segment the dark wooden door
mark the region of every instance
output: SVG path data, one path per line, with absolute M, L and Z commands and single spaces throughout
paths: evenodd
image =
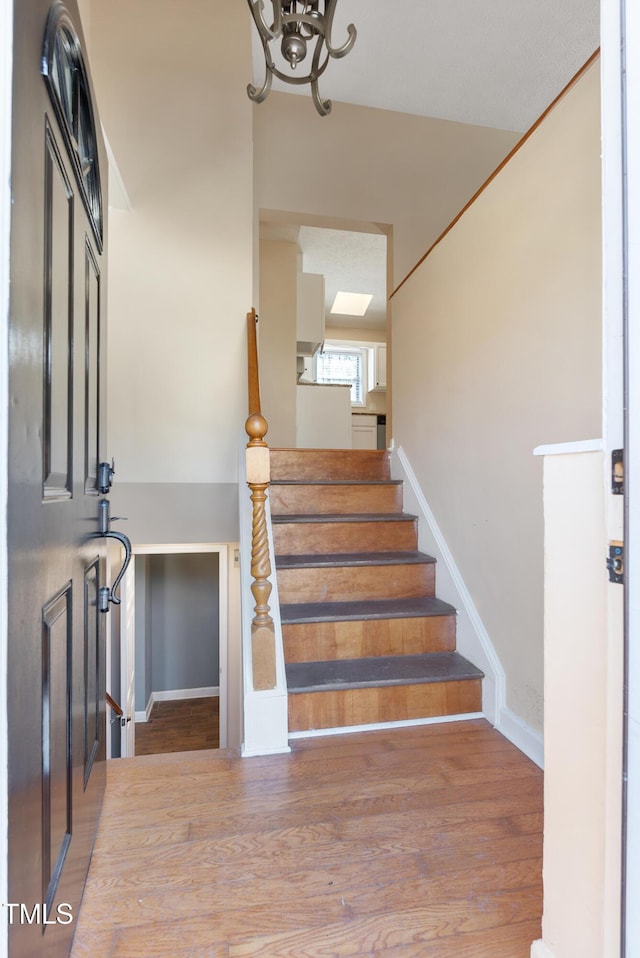
M 68 954 L 100 810 L 105 781 L 105 616 L 98 611 L 98 596 L 105 577 L 105 540 L 98 537 L 97 464 L 104 458 L 105 228 L 106 198 L 102 192 L 107 170 L 75 0 L 65 6 L 45 0 L 14 0 L 14 92 L 13 97 L 9 421 L 9 637 L 8 666 L 9 782 L 9 833 L 10 957 Z

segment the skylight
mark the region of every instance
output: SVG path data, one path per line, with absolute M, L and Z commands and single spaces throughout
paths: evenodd
M 346 292 L 338 291 L 330 311 L 332 314 L 336 314 L 354 316 L 364 316 L 373 298 L 372 294 Z

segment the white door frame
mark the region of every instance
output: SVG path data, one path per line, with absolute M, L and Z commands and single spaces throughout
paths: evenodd
M 132 548 L 132 562 L 137 555 L 148 555 L 217 553 L 219 562 L 219 615 L 218 619 L 219 635 L 219 748 L 227 747 L 228 731 L 228 669 L 229 617 L 229 553 L 234 544 L 224 543 L 155 543 L 153 544 L 135 544 Z M 125 633 L 121 632 L 121 648 L 126 639 L 126 628 Z M 127 600 L 123 591 L 123 604 Z
M 620 74 L 622 215 L 623 255 L 623 312 L 625 328 L 625 395 L 627 412 L 625 426 L 625 561 L 626 574 L 625 629 L 626 666 L 625 677 L 625 748 L 626 788 L 623 819 L 623 958 L 640 958 L 640 912 L 638 908 L 640 897 L 640 571 L 640 481 L 640 294 L 640 65 L 638 54 L 640 47 L 640 10 L 637 0 L 620 0 L 620 48 L 622 60 Z
M 135 647 L 136 643 L 135 624 L 135 564 L 131 562 L 120 584 L 121 601 L 120 613 L 120 703 L 124 714 L 120 720 L 120 757 L 135 757 Z
M 637 54 L 640 44 L 640 10 L 637 0 L 601 0 L 604 269 L 603 280 L 605 374 L 603 394 L 603 423 L 607 449 L 624 448 L 624 519 L 616 537 L 616 524 L 609 522 L 609 536 L 625 540 L 625 596 L 624 755 L 622 826 L 622 887 L 621 958 L 640 958 L 640 914 L 636 905 L 640 897 L 640 572 L 640 453 L 640 219 L 640 66 Z

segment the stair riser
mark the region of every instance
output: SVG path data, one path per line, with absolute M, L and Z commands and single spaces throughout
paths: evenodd
M 282 555 L 294 555 L 363 552 L 408 551 L 417 550 L 417 530 L 415 520 L 385 522 L 324 522 L 273 524 L 273 534 L 275 553 Z
M 433 564 L 409 564 L 405 565 L 357 566 L 341 566 L 325 568 L 279 569 L 277 575 L 280 604 L 286 604 L 331 601 L 352 601 L 391 598 L 407 598 L 425 595 L 433 597 L 435 588 L 435 568 Z
M 285 660 L 289 662 L 307 662 L 379 656 L 400 655 L 454 651 L 456 639 L 456 616 L 449 615 L 425 617 L 326 622 L 283 625 Z
M 413 685 L 290 694 L 288 698 L 289 731 L 307 731 L 313 729 L 336 728 L 477 712 L 482 709 L 481 680 L 472 680 L 441 682 Z
M 402 486 L 397 484 L 347 485 L 280 485 L 272 483 L 269 490 L 272 515 L 327 514 L 400 513 L 402 509 Z
M 271 473 L 272 479 L 306 480 L 319 479 L 332 479 L 385 480 L 390 477 L 389 456 L 385 451 L 367 450 L 320 450 L 272 449 L 270 453 Z

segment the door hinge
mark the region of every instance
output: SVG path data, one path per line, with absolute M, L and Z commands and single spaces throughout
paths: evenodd
M 620 584 L 624 584 L 624 542 L 612 540 L 609 544 L 609 556 L 606 563 L 609 574 L 609 581 L 615 583 Z

